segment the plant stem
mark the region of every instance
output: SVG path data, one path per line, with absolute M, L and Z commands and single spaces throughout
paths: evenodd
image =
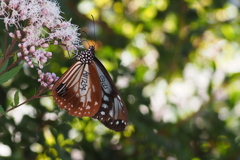
M 11 44 L 6 50 L 4 55 L 2 59 L 0 59 L 0 69 L 6 61 L 8 59 L 12 56 L 13 56 L 14 53 L 17 53 L 15 52 L 10 53 L 12 50 L 14 46 L 17 41 L 17 40 L 14 39 Z M 5 45 L 4 47 L 6 47 Z
M 6 53 L 6 50 L 7 46 L 6 48 L 7 44 L 8 35 L 6 29 L 5 32 L 5 37 L 4 44 L 4 48 L 3 52 Z M 1 63 L 0 62 L 0 64 L 1 64 Z
M 8 57 L 12 56 L 14 52 L 11 54 L 9 54 L 12 50 L 15 45 L 15 43 L 18 41 L 15 39 L 14 38 L 11 44 L 7 49 L 5 53 L 6 56 Z
M 16 60 L 18 61 L 16 61 L 9 66 L 2 72 L 1 71 L 0 76 L 7 71 L 12 68 L 19 62 L 25 58 L 21 57 Z
M 27 100 L 9 109 L 5 111 L 5 113 L 10 112 L 10 111 L 19 107 L 24 104 L 29 102 L 34 99 L 39 98 L 52 96 L 53 95 L 48 95 L 40 96 L 39 92 L 38 94 L 36 94 Z M 0 114 L 0 117 L 4 116 L 2 115 L 4 114 Z

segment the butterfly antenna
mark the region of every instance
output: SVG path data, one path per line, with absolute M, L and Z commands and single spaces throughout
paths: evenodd
M 93 23 L 93 28 L 94 26 L 93 30 L 94 28 L 94 43 L 95 41 L 94 47 L 96 44 L 96 36 L 95 23 L 94 17 L 95 16 L 91 15 Z
M 86 33 L 88 32 L 82 31 L 80 31 L 86 34 L 88 38 L 89 40 L 90 38 L 90 36 Z M 89 46 L 90 46 L 89 42 L 87 40 L 83 40 L 82 42 L 86 41 L 88 45 Z

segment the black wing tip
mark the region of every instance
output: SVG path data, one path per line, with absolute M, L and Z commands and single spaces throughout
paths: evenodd
M 121 132 L 124 131 L 125 127 L 127 126 L 127 122 L 123 121 L 125 120 L 118 119 L 117 120 L 101 121 L 106 127 L 112 130 L 117 132 Z

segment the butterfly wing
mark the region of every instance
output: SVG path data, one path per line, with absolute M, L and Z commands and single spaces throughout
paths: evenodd
M 102 99 L 101 86 L 99 83 L 95 83 L 95 81 L 99 82 L 101 80 L 100 79 L 97 73 L 93 72 L 96 71 L 96 67 L 94 63 L 92 62 L 88 64 L 83 64 L 78 61 L 73 64 L 55 84 L 52 90 L 52 94 L 55 101 L 58 105 L 60 108 L 64 109 L 71 115 L 81 117 L 87 116 L 90 117 L 94 116 L 99 110 L 99 108 L 101 104 Z
M 94 46 L 90 46 L 88 50 L 81 51 L 80 54 L 76 54 L 76 58 L 78 61 L 74 63 L 55 84 L 52 91 L 53 97 L 55 101 L 59 106 L 60 108 L 64 109 L 71 115 L 81 117 L 88 116 L 100 120 L 104 125 L 110 129 L 117 131 L 123 131 L 127 124 L 128 120 L 128 115 L 126 107 L 117 89 L 108 73 L 105 68 L 101 63 L 94 55 Z
M 123 131 L 125 128 L 127 124 L 128 120 L 128 115 L 126 107 L 117 89 L 108 73 L 105 68 L 99 60 L 95 57 L 94 58 L 93 62 L 95 63 L 99 77 L 102 90 L 102 102 L 98 112 L 92 117 L 95 118 L 99 120 L 107 127 L 113 130 L 118 131 Z

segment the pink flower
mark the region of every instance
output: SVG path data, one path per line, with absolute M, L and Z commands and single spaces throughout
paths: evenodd
M 10 37 L 14 38 L 18 40 L 18 45 L 21 50 L 18 56 L 22 55 L 29 56 L 29 60 L 25 62 L 27 62 L 30 67 L 34 67 L 32 61 L 36 60 L 39 68 L 43 68 L 44 64 L 51 58 L 50 53 L 43 50 L 43 48 L 48 48 L 49 44 L 63 45 L 71 52 L 75 51 L 80 46 L 79 44 L 80 42 L 78 30 L 79 30 L 78 26 L 74 25 L 69 21 L 65 21 L 61 15 L 60 16 L 61 11 L 57 2 L 53 0 L 7 0 L 0 0 L 1 4 L 0 9 L 0 16 L 4 17 L 4 21 L 7 31 L 9 27 L 14 27 L 18 30 L 13 33 L 9 33 Z M 20 27 L 19 23 L 23 24 L 27 24 L 27 25 Z M 25 21 L 28 23 L 21 23 Z
M 80 40 L 78 31 L 79 29 L 77 25 L 71 24 L 71 20 L 67 21 L 60 15 L 61 11 L 58 4 L 55 0 L 0 0 L 0 16 L 3 17 L 6 29 L 13 28 L 14 32 L 10 32 L 9 36 L 17 42 L 15 44 L 19 47 L 19 51 L 17 52 L 17 56 L 24 59 L 28 65 L 32 68 L 37 67 L 41 70 L 44 66 L 52 56 L 52 52 L 46 51 L 50 44 L 57 45 L 62 45 L 67 48 L 69 52 L 73 52 L 82 47 L 80 44 Z M 51 73 L 44 73 L 40 70 L 38 70 L 39 76 L 38 82 L 39 81 L 43 87 L 50 89 L 58 78 L 55 74 Z
M 48 89 L 52 89 L 52 88 L 54 84 L 59 78 L 60 77 L 57 77 L 55 73 L 48 73 L 50 72 L 44 73 L 40 70 L 38 70 L 39 77 L 38 82 L 40 82 L 41 86 Z

